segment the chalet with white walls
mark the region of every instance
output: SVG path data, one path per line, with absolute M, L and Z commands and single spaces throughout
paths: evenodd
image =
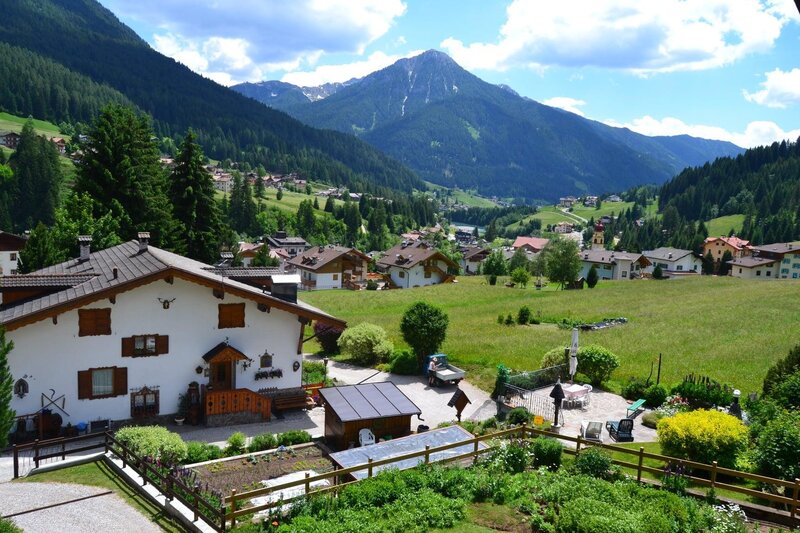
M 793 242 L 777 243 L 750 247 L 751 255 L 737 258 L 728 262 L 731 276 L 747 279 L 800 279 L 800 243 Z
M 582 265 L 579 277 L 587 278 L 590 268 L 595 265 L 600 280 L 622 280 L 639 278 L 641 274 L 651 263 L 644 255 L 637 253 L 618 252 L 601 249 L 593 249 L 579 252 Z
M 330 245 L 311 248 L 291 259 L 287 262 L 287 266 L 295 268 L 300 275 L 302 288 L 306 290 L 318 290 L 323 289 L 346 288 L 357 290 L 366 287 L 366 278 L 370 257 L 357 249 Z
M 491 251 L 488 249 L 478 246 L 463 246 L 458 249 L 462 255 L 459 266 L 464 274 L 471 275 L 477 274 L 480 270 L 480 266 L 486 258 L 490 255 Z
M 410 242 L 404 242 L 386 251 L 386 255 L 377 262 L 378 269 L 382 271 L 390 287 L 395 288 L 410 288 L 450 282 L 456 278 L 448 272 L 458 270 L 458 265 L 433 246 L 423 241 Z
M 669 247 L 663 247 L 643 252 L 643 255 L 652 263 L 643 270 L 651 275 L 656 266 L 660 266 L 664 275 L 673 276 L 679 276 L 685 274 L 700 273 L 702 266 L 702 262 L 701 258 L 691 251 Z
M 160 421 L 173 418 L 179 409 L 179 395 L 188 393 L 190 423 L 205 419 L 209 425 L 269 419 L 272 408 L 306 398 L 301 386 L 301 350 L 305 325 L 315 320 L 344 328 L 344 322 L 288 296 L 283 299 L 250 284 L 224 277 L 216 268 L 148 245 L 149 234 L 142 233 L 139 238 L 105 250 L 89 253 L 90 237 L 82 240 L 80 257 L 27 275 L 0 277 L 0 287 L 4 300 L 0 318 L 14 347 L 8 357 L 15 388 L 11 406 L 22 419 L 15 431 L 31 430 L 31 418 L 35 425 L 53 424 L 55 415 L 61 424 L 115 425 L 116 421 Z
M 0 275 L 10 275 L 17 274 L 19 266 L 19 253 L 25 246 L 27 239 L 23 237 L 10 233 L 0 231 Z

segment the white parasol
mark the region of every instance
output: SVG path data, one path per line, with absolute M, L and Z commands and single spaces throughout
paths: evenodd
M 572 332 L 572 339 L 570 349 L 569 370 L 570 378 L 572 381 L 577 370 L 578 361 L 577 357 L 578 347 L 578 329 L 573 327 Z

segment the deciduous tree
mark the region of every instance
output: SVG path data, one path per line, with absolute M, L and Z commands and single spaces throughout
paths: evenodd
M 550 281 L 558 283 L 562 289 L 577 278 L 582 265 L 578 252 L 577 243 L 570 239 L 554 238 L 547 245 L 543 251 L 545 255 L 546 275 Z
M 411 305 L 405 312 L 401 321 L 400 328 L 404 339 L 411 347 L 417 358 L 420 369 L 424 361 L 424 357 L 437 352 L 445 340 L 449 319 L 446 313 L 439 308 L 425 302 L 420 301 Z

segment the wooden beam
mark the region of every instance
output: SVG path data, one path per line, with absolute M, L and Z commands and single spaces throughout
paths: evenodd
M 55 325 L 57 325 L 58 321 L 58 315 L 53 315 L 52 318 L 52 323 Z
M 271 309 L 271 307 L 264 303 L 258 303 L 257 306 L 258 310 L 262 312 L 270 313 Z
M 219 299 L 224 299 L 224 290 L 219 288 L 214 288 L 212 292 L 215 297 Z
M 116 302 L 116 295 L 114 294 L 109 297 L 109 300 L 111 304 L 115 304 Z
M 165 282 L 171 285 L 174 283 L 174 276 L 170 275 L 164 278 Z

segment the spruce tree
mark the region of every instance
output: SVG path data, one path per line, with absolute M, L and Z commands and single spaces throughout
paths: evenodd
M 25 246 L 20 252 L 20 272 L 26 273 L 41 269 L 66 260 L 67 256 L 65 251 L 60 249 L 55 245 L 53 232 L 41 222 L 32 231 Z
M 718 276 L 727 276 L 730 270 L 730 266 L 727 262 L 733 260 L 733 256 L 729 250 L 726 250 L 723 255 L 719 264 L 718 271 Z
M 217 257 L 220 226 L 220 216 L 218 207 L 214 198 L 215 190 L 211 176 L 205 169 L 203 163 L 205 158 L 201 147 L 195 142 L 196 136 L 190 129 L 180 146 L 175 167 L 170 177 L 169 196 L 173 206 L 173 214 L 177 224 L 177 239 L 188 257 L 211 264 Z
M 79 163 L 75 187 L 76 192 L 89 194 L 95 201 L 95 216 L 99 218 L 111 211 L 120 224 L 119 237 L 123 240 L 132 239 L 139 230 L 151 232 L 151 242 L 156 245 L 170 247 L 174 239 L 174 224 L 167 192 L 165 174 L 160 165 L 158 148 L 148 118 L 144 115 L 138 115 L 130 108 L 117 105 L 111 105 L 104 108 L 89 131 L 89 138 L 84 148 L 84 155 Z
M 324 207 L 324 211 L 329 213 L 333 213 L 335 204 L 332 196 L 328 196 Z
M 588 288 L 593 289 L 597 284 L 599 280 L 599 276 L 597 270 L 596 265 L 593 263 L 587 275 L 586 281 Z
M 8 361 L 8 355 L 14 347 L 13 341 L 6 340 L 5 333 L 5 328 L 0 326 L 0 449 L 5 448 L 8 443 L 8 436 L 11 428 L 15 420 L 15 413 L 11 408 L 11 404 L 13 389 L 13 379 Z

